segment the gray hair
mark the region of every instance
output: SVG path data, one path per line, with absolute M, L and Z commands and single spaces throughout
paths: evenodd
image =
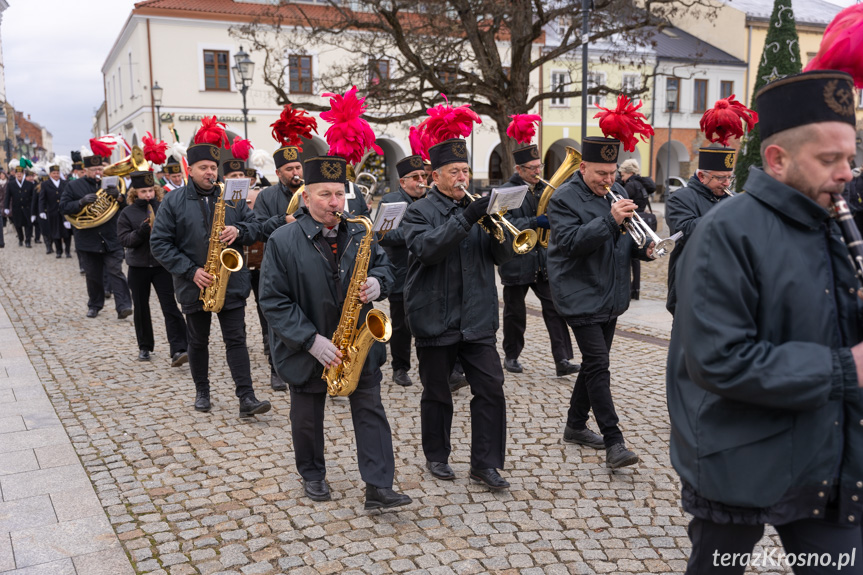
M 631 158 L 624 161 L 620 166 L 619 171 L 624 174 L 639 174 L 640 168 L 637 160 Z

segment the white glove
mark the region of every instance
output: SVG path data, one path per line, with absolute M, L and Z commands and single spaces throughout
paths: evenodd
M 319 334 L 316 334 L 315 341 L 308 352 L 315 357 L 324 367 L 331 365 L 337 365 L 341 363 L 340 358 L 340 350 L 328 339 Z
M 39 217 L 44 220 L 47 220 L 47 214 L 43 212 L 39 214 Z
M 71 229 L 71 223 L 68 221 L 64 221 L 63 224 L 66 229 Z
M 37 216 L 33 215 L 31 217 L 31 223 L 34 222 L 35 222 L 36 217 Z
M 364 286 L 364 290 L 361 297 L 363 303 L 369 303 L 377 300 L 381 293 L 380 283 L 377 278 L 369 276 Z
M 10 210 L 9 209 L 5 209 L 4 212 L 4 214 L 8 216 L 10 214 Z

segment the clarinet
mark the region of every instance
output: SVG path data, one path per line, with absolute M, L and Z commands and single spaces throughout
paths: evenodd
M 863 239 L 844 198 L 838 193 L 831 194 L 834 215 L 840 228 L 847 247 L 850 253 L 850 257 L 855 267 L 856 274 L 861 281 L 863 281 Z

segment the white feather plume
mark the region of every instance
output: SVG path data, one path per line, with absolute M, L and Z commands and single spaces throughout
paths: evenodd
M 261 149 L 253 149 L 250 155 L 250 165 L 255 168 L 259 174 L 275 172 L 275 164 L 271 154 L 265 150 Z
M 72 172 L 73 163 L 71 157 L 59 155 L 55 157 L 53 163 L 59 166 L 61 174 L 68 174 Z
M 37 175 L 42 176 L 48 175 L 48 169 L 49 165 L 47 161 L 43 160 L 35 163 L 33 167 L 32 171 L 34 171 Z
M 169 146 L 166 152 L 166 156 L 173 157 L 180 163 L 187 155 L 187 146 L 181 142 L 175 142 Z
M 92 150 L 88 147 L 88 146 L 84 145 L 80 148 L 81 155 L 82 153 L 82 158 L 92 156 L 93 154 Z
M 14 169 L 20 165 L 19 163 L 19 159 L 14 157 L 10 160 L 9 165 L 9 169 L 10 171 L 14 171 Z

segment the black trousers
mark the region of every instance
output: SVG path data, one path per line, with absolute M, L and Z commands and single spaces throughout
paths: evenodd
M 246 343 L 245 322 L 244 318 L 245 308 L 241 306 L 228 310 L 224 309 L 217 314 L 226 350 L 227 363 L 235 384 L 235 395 L 241 399 L 247 396 L 254 396 L 250 368 L 250 360 Z M 186 315 L 188 343 L 188 355 L 191 374 L 197 390 L 209 390 L 209 341 L 212 312 L 200 311 Z
M 132 308 L 132 304 L 129 289 L 126 278 L 122 270 L 122 264 L 124 257 L 123 249 L 105 253 L 79 251 L 80 258 L 85 274 L 88 296 L 88 307 L 101 310 L 104 305 L 106 291 L 113 292 L 116 311 Z M 107 274 L 110 290 L 106 288 L 104 283 L 105 274 Z
M 58 254 L 62 253 L 64 244 L 65 242 L 65 253 L 70 256 L 71 246 L 71 237 L 64 237 L 66 238 L 56 239 L 53 240 L 54 248 Z
M 37 219 L 32 223 L 34 239 L 34 241 L 38 242 L 41 240 L 42 232 L 42 221 L 37 214 Z
M 452 395 L 449 385 L 449 376 L 458 357 L 461 362 L 473 396 L 470 403 L 471 421 L 471 466 L 478 469 L 494 468 L 503 469 L 506 437 L 506 404 L 503 388 L 504 377 L 498 352 L 494 343 L 476 343 L 463 341 L 449 346 L 418 347 L 419 373 L 423 386 L 421 402 L 421 425 L 423 450 L 427 460 L 434 462 L 447 462 L 451 451 L 450 439 L 453 415 Z
M 149 302 L 151 285 L 154 288 L 164 317 L 166 331 L 171 355 L 177 352 L 186 351 L 187 345 L 186 323 L 177 305 L 174 294 L 172 275 L 162 267 L 137 267 L 129 266 L 128 271 L 128 281 L 131 292 L 134 312 L 133 316 L 137 339 L 138 348 L 150 351 L 154 351 L 154 336 Z
M 19 242 L 26 241 L 26 243 L 30 243 L 32 238 L 33 230 L 32 223 L 26 222 L 22 225 L 15 224 L 15 228 Z
M 552 355 L 555 362 L 572 359 L 573 355 L 572 343 L 566 322 L 557 312 L 552 301 L 550 287 L 548 282 L 537 282 L 532 284 L 513 286 L 504 286 L 503 291 L 504 308 L 503 313 L 503 348 L 507 359 L 517 359 L 524 348 L 524 334 L 526 330 L 526 314 L 525 297 L 528 290 L 532 290 L 540 300 L 543 318 L 550 338 Z
M 619 420 L 614 407 L 610 387 L 609 355 L 616 325 L 616 319 L 605 323 L 582 326 L 571 326 L 582 357 L 582 366 L 575 383 L 567 418 L 567 426 L 580 431 L 586 427 L 589 413 L 592 408 L 606 447 L 623 442 L 623 436 L 618 426 Z
M 394 473 L 394 458 L 391 431 L 381 399 L 380 386 L 363 387 L 361 383 L 349 397 L 356 444 L 357 461 L 361 476 L 365 483 L 384 488 L 392 488 Z M 324 430 L 324 410 L 327 393 L 298 393 L 291 387 L 291 403 L 290 408 L 291 430 L 297 470 L 303 479 L 311 481 L 323 480 L 326 475 L 324 452 L 325 445 Z
M 771 571 L 783 571 L 792 561 L 785 561 L 780 555 L 793 555 L 795 562 L 801 564 L 791 566 L 796 575 L 816 575 L 842 573 L 857 575 L 863 574 L 863 545 L 860 526 L 843 525 L 819 519 L 805 519 L 775 527 L 785 549 L 765 548 L 760 556 L 752 553 L 754 546 L 763 536 L 764 525 L 753 526 L 729 524 L 718 524 L 696 518 L 692 518 L 688 531 L 693 547 L 686 571 L 686 575 L 737 575 L 746 572 L 747 563 L 753 567 L 763 566 L 772 567 Z
M 406 371 L 410 369 L 411 358 L 412 336 L 406 322 L 403 294 L 390 295 L 389 301 L 390 303 L 390 317 L 392 324 L 392 335 L 389 342 L 392 359 L 391 363 L 393 371 L 401 369 Z
M 634 291 L 640 291 L 640 277 L 641 261 L 635 258 L 631 258 L 631 269 L 632 273 L 631 290 Z
M 250 270 L 251 285 L 255 297 L 257 313 L 262 330 L 262 337 L 265 357 L 266 356 L 270 367 L 271 373 L 275 373 L 270 352 L 270 343 L 268 325 L 267 321 L 261 309 L 259 302 L 259 290 L 260 270 Z

